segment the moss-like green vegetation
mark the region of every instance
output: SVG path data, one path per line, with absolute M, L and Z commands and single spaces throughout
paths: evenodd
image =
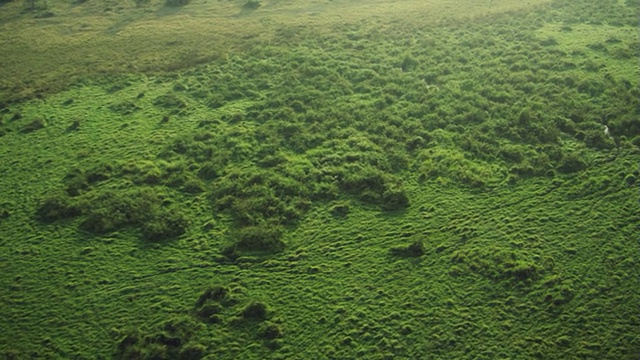
M 638 264 L 640 149 L 640 89 L 637 74 L 637 1 L 530 1 L 494 0 L 491 6 L 464 0 L 469 13 L 446 12 L 446 2 L 381 2 L 362 7 L 360 2 L 301 5 L 296 2 L 201 2 L 157 0 L 122 2 L 114 0 L 99 4 L 81 1 L 42 7 L 2 0 L 0 21 L 4 35 L 28 26 L 54 27 L 58 42 L 75 41 L 76 31 L 114 20 L 102 36 L 125 47 L 134 32 L 180 21 L 184 27 L 168 27 L 160 48 L 151 43 L 116 70 L 79 68 L 34 79 L 36 59 L 18 65 L 12 56 L 29 52 L 1 34 L 0 44 L 10 49 L 0 56 L 21 78 L 0 79 L 0 287 L 0 358 L 221 359 L 387 359 L 532 358 L 555 359 L 635 359 L 640 352 Z M 193 29 L 206 25 L 203 18 L 231 28 L 225 55 L 213 55 Z M 77 16 L 64 32 L 55 26 L 69 22 L 65 10 Z M 209 19 L 218 9 L 225 15 Z
M 155 164 L 143 162 L 139 164 L 124 163 L 114 166 L 104 163 L 100 163 L 85 170 L 75 168 L 65 176 L 66 194 L 46 195 L 37 208 L 37 218 L 44 222 L 77 217 L 82 217 L 78 228 L 96 234 L 105 234 L 129 227 L 137 228 L 144 240 L 157 241 L 172 238 L 184 234 L 188 225 L 188 219 L 178 207 L 173 203 L 171 195 L 160 190 L 158 186 L 154 188 L 149 185 L 159 185 L 166 183 L 168 187 L 172 185 L 189 193 L 194 193 L 193 188 L 182 179 L 178 180 L 173 175 L 176 169 L 167 163 L 161 168 Z M 113 186 L 119 180 L 120 184 Z
M 276 349 L 279 345 L 278 339 L 283 338 L 283 332 L 279 324 L 279 320 L 275 319 L 264 303 L 250 299 L 240 310 L 238 305 L 240 301 L 227 287 L 217 286 L 207 289 L 199 296 L 195 304 L 195 312 L 191 315 L 184 315 L 171 319 L 160 325 L 158 329 L 143 331 L 137 328 L 127 328 L 122 331 L 114 357 L 120 359 L 200 359 L 207 355 L 209 348 L 198 341 L 199 334 L 205 334 L 210 330 L 223 331 L 262 340 L 264 345 L 263 353 Z

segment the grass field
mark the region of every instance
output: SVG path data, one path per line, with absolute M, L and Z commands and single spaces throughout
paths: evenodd
M 639 228 L 640 118 L 638 0 L 596 0 L 268 1 L 144 1 L 38 1 L 0 0 L 0 297 L 0 358 L 19 359 L 637 359 L 640 354 Z

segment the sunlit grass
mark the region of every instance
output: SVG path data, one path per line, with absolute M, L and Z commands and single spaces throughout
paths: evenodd
M 152 1 L 140 8 L 132 2 L 89 2 L 79 5 L 49 1 L 46 11 L 55 14 L 50 18 L 33 18 L 39 12 L 25 11 L 21 2 L 15 1 L 2 5 L 0 29 L 6 36 L 0 37 L 0 46 L 3 50 L 3 65 L 0 69 L 0 89 L 6 98 L 33 96 L 34 93 L 56 91 L 86 76 L 159 71 L 184 68 L 222 58 L 260 44 L 278 39 L 283 29 L 290 28 L 320 35 L 344 31 L 345 26 L 374 27 L 381 31 L 410 28 L 416 25 L 463 19 L 528 8 L 548 1 L 542 0 L 523 3 L 506 0 L 495 1 L 482 5 L 470 0 L 467 5 L 452 1 L 431 1 L 357 2 L 325 1 L 313 3 L 283 2 L 267 2 L 254 12 L 240 16 L 241 2 L 195 2 L 184 7 L 166 8 L 163 1 Z

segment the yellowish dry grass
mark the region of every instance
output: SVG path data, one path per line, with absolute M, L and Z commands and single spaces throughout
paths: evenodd
M 3 5 L 0 15 L 0 93 L 6 99 L 30 97 L 39 92 L 56 91 L 80 77 L 106 73 L 148 72 L 178 69 L 213 60 L 258 44 L 274 40 L 278 29 L 290 28 L 311 30 L 319 34 L 333 33 L 339 36 L 342 26 L 356 24 L 367 27 L 376 27 L 383 31 L 442 21 L 454 21 L 492 14 L 525 9 L 545 3 L 551 0 L 518 1 L 514 0 L 393 0 L 312 1 L 284 0 L 262 1 L 262 6 L 253 12 L 242 11 L 243 1 L 194 1 L 183 8 L 170 8 L 163 6 L 164 1 L 156 0 L 141 8 L 135 6 L 133 1 L 88 2 L 82 5 L 74 6 L 65 1 L 58 3 L 50 0 L 48 10 L 56 15 L 49 18 L 35 18 L 36 12 L 26 11 L 20 0 Z

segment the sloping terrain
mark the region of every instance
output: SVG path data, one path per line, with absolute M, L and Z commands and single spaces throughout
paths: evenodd
M 7 358 L 224 359 L 392 359 L 495 359 L 562 358 L 635 359 L 640 351 L 638 276 L 640 121 L 638 62 L 637 1 L 337 1 L 192 2 L 174 7 L 155 1 L 53 3 L 41 1 L 0 3 L 0 76 L 0 287 L 0 353 Z

